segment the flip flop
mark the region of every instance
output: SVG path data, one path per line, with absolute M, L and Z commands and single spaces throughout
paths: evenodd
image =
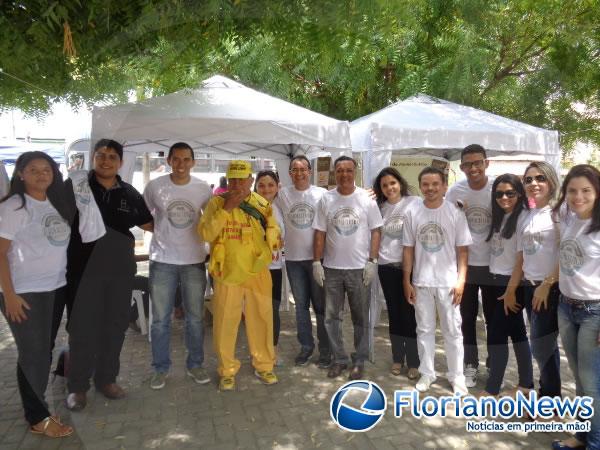
M 393 363 L 391 370 L 392 375 L 396 376 L 400 376 L 403 369 L 403 365 L 400 363 Z

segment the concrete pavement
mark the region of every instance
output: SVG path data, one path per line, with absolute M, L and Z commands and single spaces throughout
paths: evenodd
M 275 368 L 280 381 L 276 386 L 264 386 L 253 376 L 243 326 L 240 330 L 238 352 L 243 364 L 237 379 L 237 392 L 217 392 L 216 358 L 212 349 L 211 328 L 207 329 L 205 344 L 206 357 L 205 366 L 213 379 L 209 385 L 197 385 L 184 374 L 183 321 L 174 321 L 172 344 L 173 369 L 163 390 L 155 391 L 149 388 L 151 352 L 146 337 L 128 330 L 121 358 L 120 382 L 129 393 L 124 400 L 107 400 L 92 389 L 88 394 L 88 406 L 82 412 L 72 413 L 64 407 L 65 383 L 60 377 L 48 384 L 47 398 L 53 410 L 67 423 L 75 426 L 76 434 L 59 440 L 31 435 L 23 416 L 16 381 L 16 349 L 5 319 L 0 320 L 0 450 L 29 449 L 88 449 L 184 449 L 188 448 L 233 449 L 241 448 L 256 449 L 371 449 L 476 448 L 514 449 L 526 446 L 530 448 L 549 448 L 552 440 L 566 435 L 549 433 L 469 433 L 465 431 L 465 420 L 433 418 L 420 420 L 410 416 L 394 419 L 392 403 L 394 389 L 410 389 L 414 384 L 403 375 L 396 377 L 390 374 L 391 355 L 385 313 L 381 325 L 375 329 L 376 363 L 366 365 L 366 378 L 379 384 L 387 395 L 388 409 L 381 422 L 367 433 L 353 433 L 342 431 L 330 420 L 329 409 L 331 395 L 347 380 L 345 376 L 332 381 L 313 363 L 303 367 L 294 367 L 293 360 L 298 350 L 295 334 L 295 319 L 292 305 L 291 312 L 282 311 L 282 327 L 279 354 L 284 366 Z M 436 368 L 441 375 L 432 387 L 431 394 L 450 395 L 450 385 L 443 376 L 445 364 L 442 340 L 438 332 Z M 564 394 L 574 395 L 574 383 L 565 358 L 561 353 Z M 512 353 L 506 377 L 506 389 L 513 388 L 517 379 L 516 367 Z M 347 347 L 352 343 L 351 319 L 348 313 L 343 322 Z M 65 330 L 61 328 L 57 345 L 59 349 L 66 341 Z M 476 394 L 484 385 L 484 376 L 480 376 L 478 386 L 471 391 Z M 480 344 L 480 359 L 484 362 L 485 346 Z M 480 320 L 480 343 L 483 344 L 483 326 Z

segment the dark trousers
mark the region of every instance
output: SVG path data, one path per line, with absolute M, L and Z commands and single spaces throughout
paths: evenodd
M 540 371 L 539 396 L 561 396 L 560 360 L 558 346 L 558 325 L 557 312 L 560 292 L 557 282 L 551 287 L 547 302 L 547 308 L 536 312 L 532 308 L 532 301 L 535 288 L 541 283 L 524 280 L 523 290 L 525 306 L 530 323 L 530 338 L 532 353 Z
M 32 425 L 37 424 L 50 415 L 45 397 L 45 393 L 49 377 L 51 357 L 51 338 L 54 306 L 55 298 L 64 295 L 64 287 L 55 291 L 19 294 L 29 305 L 30 309 L 25 311 L 28 318 L 20 323 L 12 322 L 6 317 L 3 294 L 0 292 L 0 306 L 6 318 L 14 338 L 18 352 L 17 371 L 18 386 L 27 422 Z
M 523 291 L 520 286 L 516 291 L 516 301 L 521 308 L 517 313 L 509 312 L 507 316 L 504 310 L 504 302 L 500 300 L 496 301 L 495 310 L 488 328 L 487 343 L 489 355 L 489 365 L 490 371 L 486 386 L 486 392 L 495 395 L 499 394 L 509 357 L 508 336 L 511 340 L 517 363 L 519 378 L 519 386 L 529 389 L 533 387 L 533 375 L 532 356 L 526 330 L 523 313 L 524 302 L 523 297 Z M 496 299 L 505 293 L 510 276 L 500 275 L 492 275 Z
M 418 353 L 416 337 L 416 327 L 415 310 L 413 306 L 407 302 L 403 291 L 402 280 L 403 274 L 402 269 L 391 264 L 379 265 L 378 271 L 380 282 L 382 287 L 387 307 L 389 323 L 389 333 L 392 350 L 393 361 L 396 363 L 406 364 L 409 368 L 418 368 L 420 364 Z
M 272 297 L 273 319 L 273 331 L 274 345 L 277 346 L 279 338 L 280 330 L 280 316 L 279 312 L 281 300 L 282 282 L 282 269 L 270 269 L 270 271 L 272 282 Z
M 120 355 L 126 330 L 129 323 L 130 307 L 135 268 L 134 264 L 119 267 L 107 265 L 95 268 L 96 264 L 89 264 L 82 277 L 68 277 L 70 295 L 74 295 L 73 307 L 68 326 L 70 354 L 70 365 L 68 383 L 68 392 L 86 392 L 90 386 L 89 381 L 93 374 L 96 387 L 101 387 L 115 382 L 120 369 Z
M 461 329 L 463 334 L 464 356 L 464 363 L 478 367 L 479 362 L 476 325 L 479 308 L 478 293 L 481 290 L 484 317 L 487 331 L 494 312 L 496 300 L 495 293 L 488 266 L 468 266 L 466 282 L 460 306 L 460 310 L 462 321 Z

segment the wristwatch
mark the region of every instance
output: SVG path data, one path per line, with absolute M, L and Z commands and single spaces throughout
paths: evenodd
M 378 258 L 368 258 L 368 262 L 371 262 L 377 264 L 378 262 Z

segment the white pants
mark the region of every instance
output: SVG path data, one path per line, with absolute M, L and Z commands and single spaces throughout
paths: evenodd
M 420 360 L 419 373 L 435 378 L 434 362 L 435 350 L 436 316 L 436 307 L 439 315 L 445 350 L 448 369 L 447 378 L 451 383 L 458 382 L 464 383 L 463 364 L 464 351 L 463 346 L 463 338 L 461 330 L 461 318 L 459 305 L 452 305 L 453 296 L 452 288 L 420 287 L 415 286 L 416 294 L 415 310 L 416 314 L 418 351 Z

